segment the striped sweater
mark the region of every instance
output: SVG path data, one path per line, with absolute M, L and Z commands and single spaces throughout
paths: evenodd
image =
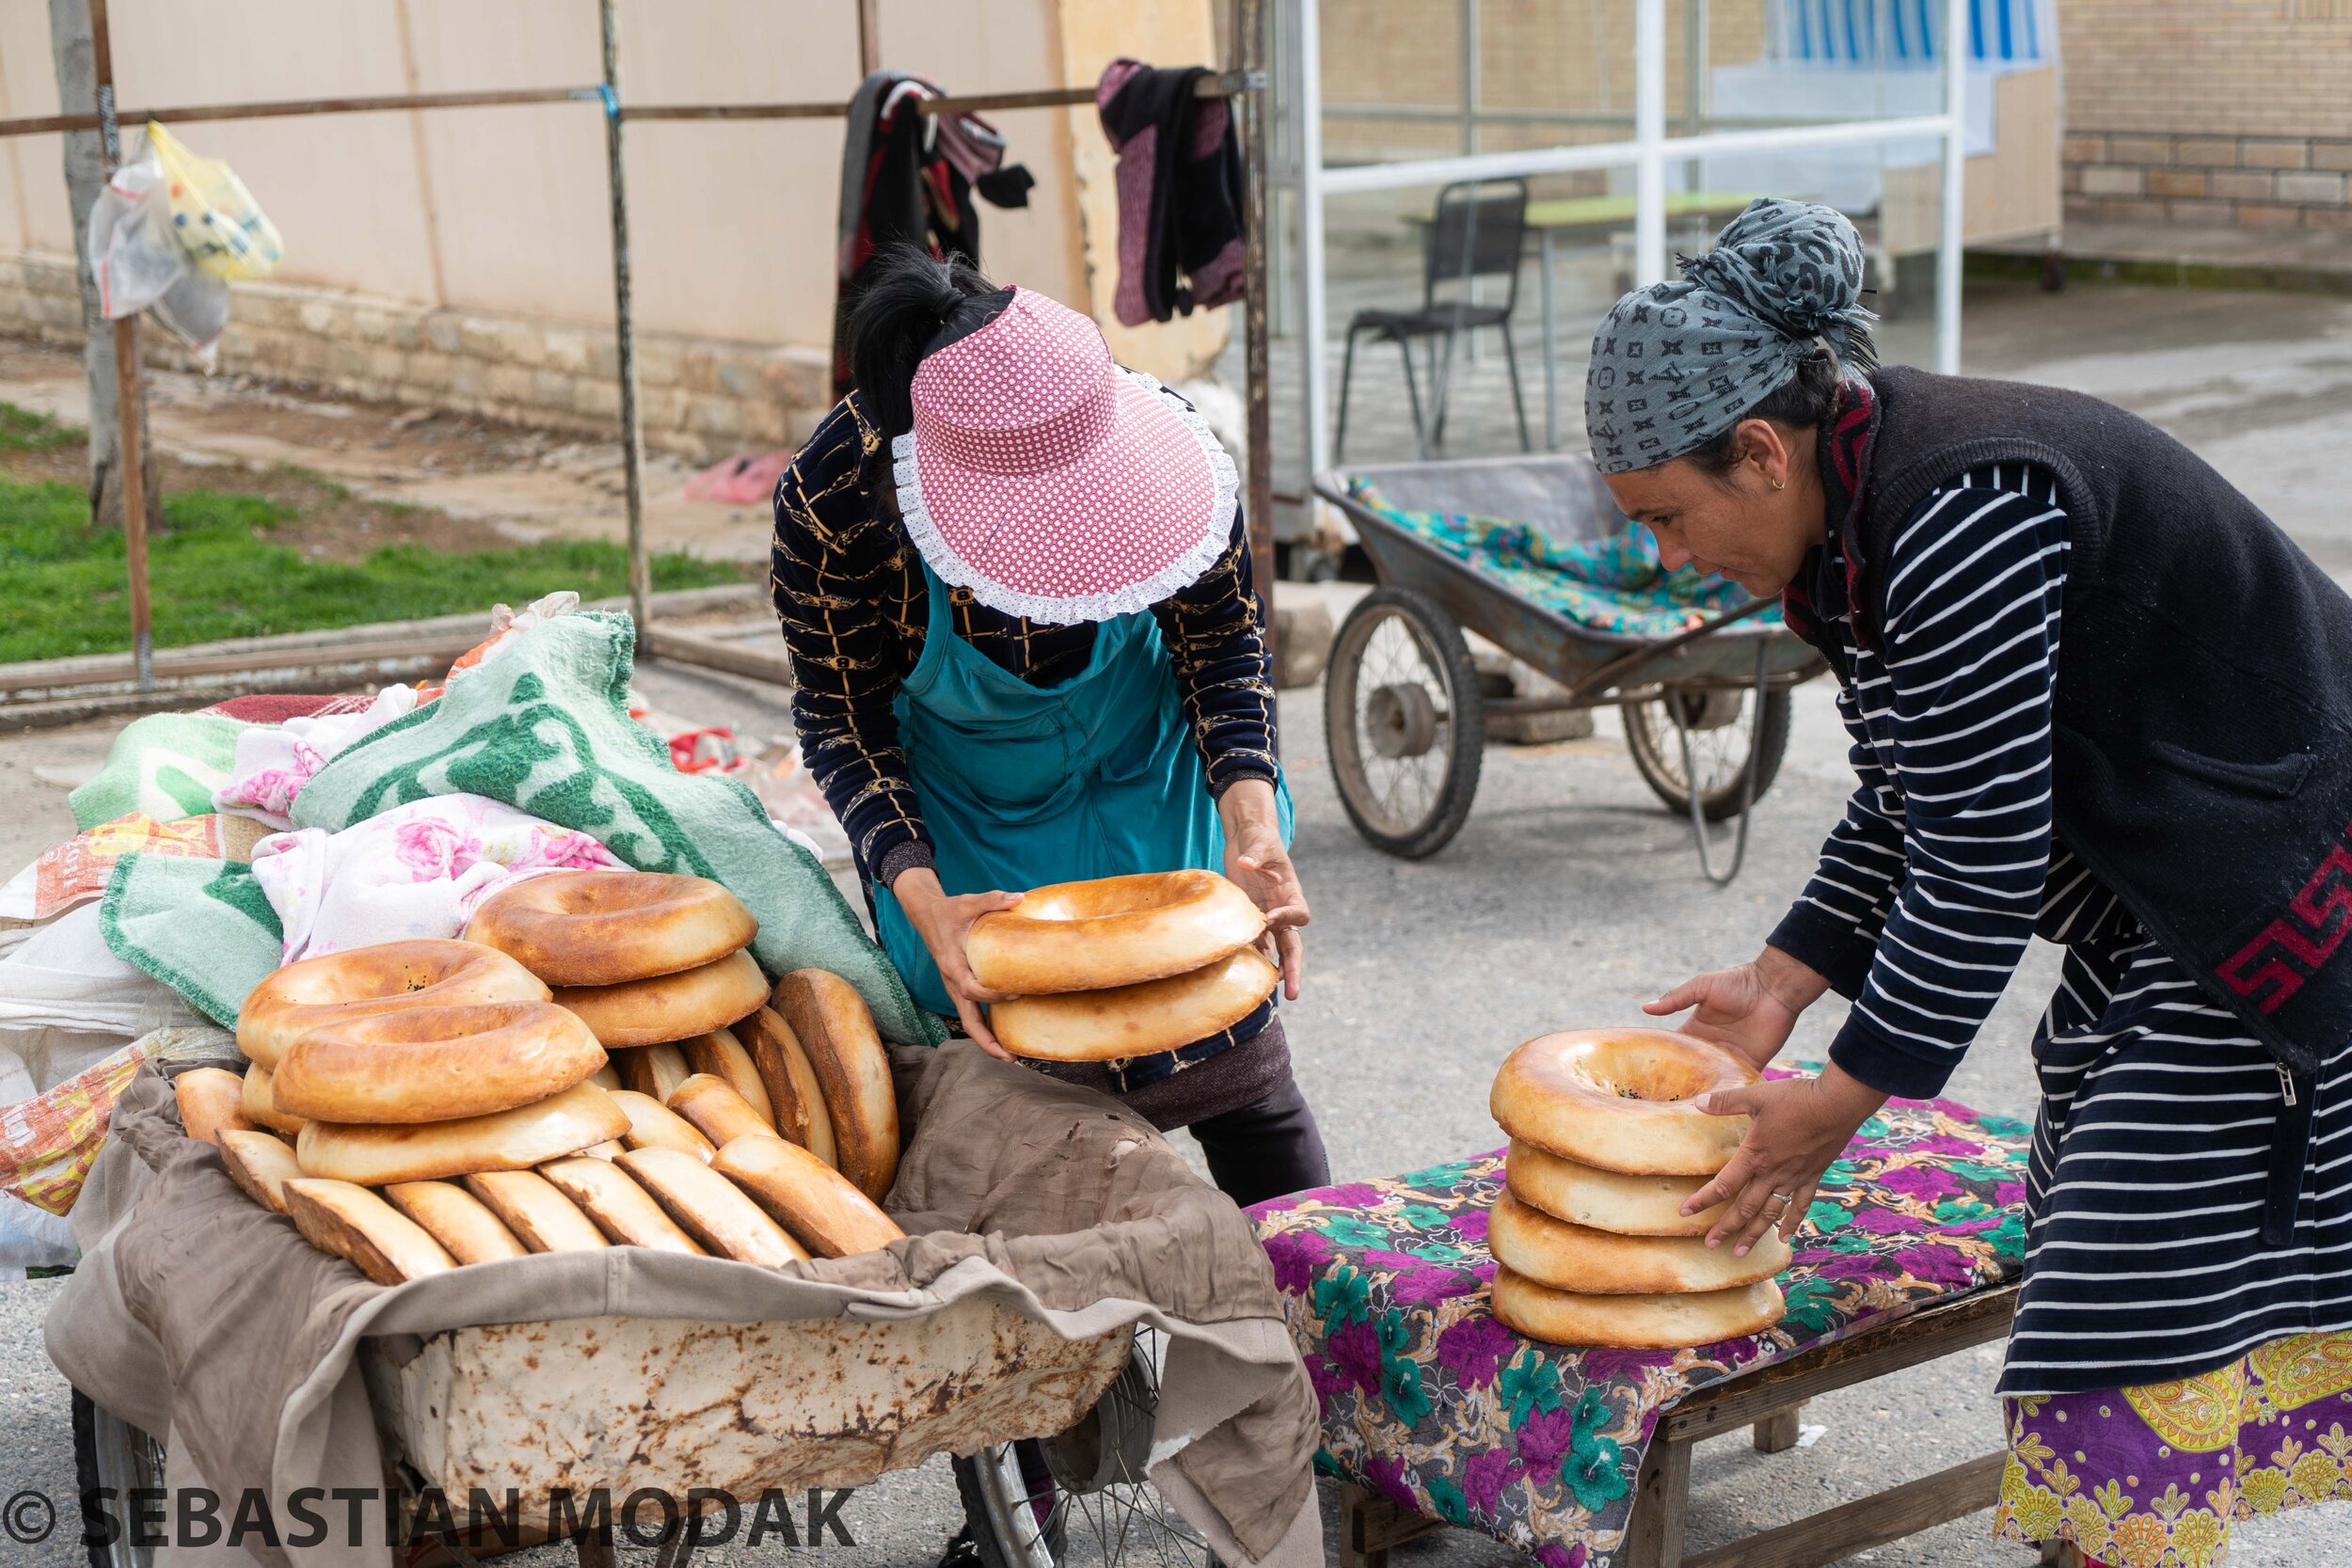
M 2052 874 L 2051 718 L 2067 557 L 2067 520 L 2050 475 L 2033 467 L 2010 465 L 1971 471 L 1929 494 L 1898 532 L 1886 562 L 1886 619 L 1877 648 L 1858 639 L 1845 619 L 1834 623 L 1852 677 L 1836 697 L 1860 784 L 1824 847 L 1817 874 L 1770 941 L 1827 976 L 1854 1004 L 1830 1054 L 1843 1070 L 1879 1091 L 1916 1098 L 1939 1093 L 1997 1000 L 2043 915 L 2043 895 Z

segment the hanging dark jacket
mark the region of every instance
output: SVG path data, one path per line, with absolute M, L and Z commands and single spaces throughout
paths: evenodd
M 847 358 L 848 324 L 879 253 L 894 245 L 912 245 L 938 258 L 955 255 L 979 266 L 979 232 L 974 192 L 999 208 L 1025 206 L 1033 179 L 1022 165 L 1000 166 L 1006 143 L 986 121 L 969 114 L 936 119 L 918 113 L 921 100 L 944 96 L 934 84 L 904 71 L 878 71 L 866 76 L 850 102 L 844 148 L 836 252 L 836 304 L 833 342 L 834 397 L 846 395 L 851 385 Z
M 1240 148 L 1228 99 L 1198 97 L 1194 82 L 1214 73 L 1204 68 L 1159 70 L 1124 57 L 1106 67 L 1095 91 L 1100 119 L 1118 158 L 1120 273 L 1113 309 L 1121 324 L 1133 325 L 1232 303 L 1245 295 L 1245 185 Z
M 2147 421 L 2101 401 L 2061 389 L 1884 368 L 1870 376 L 1880 403 L 1860 505 L 1826 462 L 1821 473 L 1844 526 L 1857 632 L 1875 642 L 1885 617 L 1886 585 L 1875 572 L 1894 533 L 1930 489 L 1968 469 L 2009 461 L 2041 464 L 2056 477 L 2071 529 L 2052 737 L 2055 832 L 2218 1003 L 2233 1011 L 2303 1085 L 2352 1039 L 2352 602 L 2351 598 L 2251 502 L 2194 453 Z M 1836 663 L 1834 635 L 1815 641 Z

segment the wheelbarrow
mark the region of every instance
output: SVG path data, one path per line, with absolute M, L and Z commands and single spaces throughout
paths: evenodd
M 1360 834 L 1386 853 L 1417 860 L 1438 852 L 1466 822 L 1477 789 L 1489 718 L 1615 705 L 1637 772 L 1666 807 L 1691 820 L 1703 876 L 1728 884 L 1743 863 L 1753 804 L 1769 791 L 1788 743 L 1792 688 L 1827 669 L 1818 653 L 1784 626 L 1758 619 L 1778 601 L 1755 599 L 1667 638 L 1645 639 L 1593 628 L 1531 600 L 1355 499 L 1352 483 L 1366 480 L 1396 509 L 1477 515 L 1527 523 L 1560 544 L 1601 539 L 1630 526 L 1586 457 L 1562 454 L 1352 467 L 1320 474 L 1314 489 L 1351 519 L 1380 584 L 1352 609 L 1336 634 L 1324 689 L 1328 757 L 1343 805 Z M 1467 628 L 1558 684 L 1559 692 L 1534 696 L 1490 691 L 1472 660 Z M 1717 870 L 1708 824 L 1737 818 L 1730 863 Z

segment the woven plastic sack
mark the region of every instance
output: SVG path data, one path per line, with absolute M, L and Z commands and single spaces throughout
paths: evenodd
M 151 121 L 146 127 L 146 136 L 167 179 L 167 197 L 174 234 L 192 261 L 204 273 L 227 280 L 245 280 L 267 277 L 282 258 L 281 237 L 227 162 L 197 155 L 161 125 Z

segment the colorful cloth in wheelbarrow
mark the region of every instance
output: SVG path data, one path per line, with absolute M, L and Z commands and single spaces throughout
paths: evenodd
M 1623 531 L 1593 540 L 1563 543 L 1527 523 L 1459 513 L 1406 510 L 1388 501 L 1372 482 L 1359 477 L 1350 483 L 1351 497 L 1384 519 L 1434 546 L 1519 597 L 1595 630 L 1645 640 L 1671 637 L 1749 602 L 1746 592 L 1719 576 L 1700 574 L 1689 566 L 1665 570 L 1648 530 L 1629 522 Z M 1758 612 L 1761 623 L 1778 623 L 1778 608 Z
M 1635 1352 L 1553 1346 L 1518 1337 L 1492 1317 L 1486 1215 L 1504 1180 L 1501 1151 L 1382 1180 L 1343 1184 L 1274 1200 L 1250 1211 L 1284 1293 L 1290 1324 L 1321 1403 L 1323 1437 L 1318 1470 L 1359 1484 L 1415 1513 L 1506 1541 L 1549 1568 L 1605 1568 L 1623 1545 L 1642 1456 L 1660 1413 L 1688 1392 L 1940 1300 L 2010 1281 L 2022 1272 L 2027 1125 L 1948 1102 L 1894 1100 L 1866 1126 L 1820 1186 L 1783 1282 L 1788 1313 L 1772 1331 L 1688 1350 Z

